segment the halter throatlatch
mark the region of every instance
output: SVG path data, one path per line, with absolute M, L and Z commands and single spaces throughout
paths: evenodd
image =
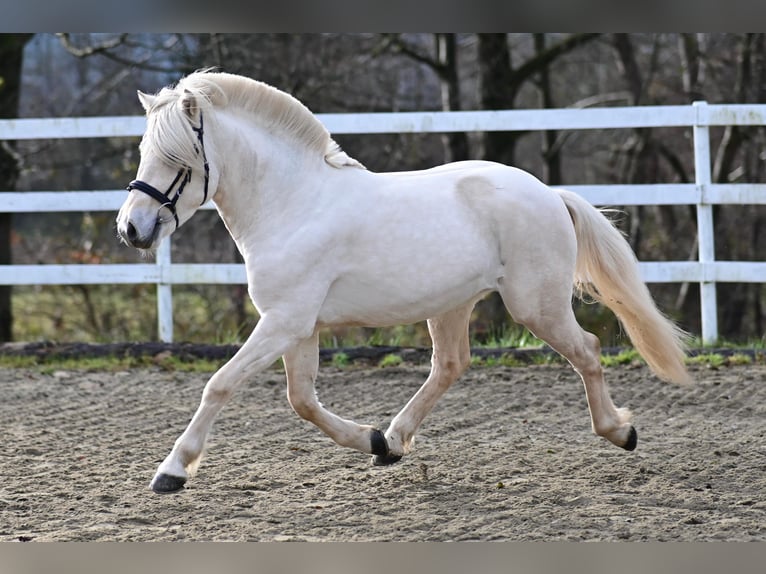
M 127 187 L 127 191 L 138 190 L 148 195 L 160 203 L 160 210 L 164 207 L 168 209 L 175 219 L 176 229 L 179 224 L 176 208 L 176 203 L 181 196 L 186 185 L 190 182 L 192 175 L 192 168 L 189 166 L 183 166 L 179 170 L 176 176 L 165 193 L 160 192 L 157 188 L 141 180 L 133 180 Z M 209 174 L 209 165 L 206 157 L 204 145 L 204 136 L 203 117 L 200 112 L 200 124 L 198 128 L 191 127 L 196 132 L 199 146 L 194 146 L 196 152 L 202 154 L 204 170 L 204 196 L 201 205 L 207 201 L 208 194 Z M 171 194 L 178 184 L 178 188 L 171 198 Z

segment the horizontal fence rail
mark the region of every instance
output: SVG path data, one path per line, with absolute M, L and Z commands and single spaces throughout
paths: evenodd
M 766 104 L 745 104 L 709 105 L 704 102 L 697 102 L 691 106 L 651 106 L 578 109 L 550 109 L 479 111 L 316 114 L 329 131 L 336 134 L 431 133 L 502 131 L 571 130 L 666 127 L 748 125 L 766 125 Z M 44 139 L 122 137 L 140 137 L 145 129 L 145 118 L 141 116 L 109 116 L 74 118 L 28 118 L 0 120 L 0 139 Z
M 595 185 L 565 186 L 596 205 L 695 205 L 698 213 L 698 261 L 673 261 L 639 262 L 642 278 L 649 283 L 688 282 L 701 284 L 702 343 L 713 344 L 718 338 L 717 319 L 716 282 L 766 282 L 766 262 L 715 261 L 712 205 L 730 204 L 743 205 L 766 204 L 766 184 L 715 184 L 711 182 L 709 127 L 718 126 L 766 126 L 766 105 L 711 105 L 696 101 L 692 106 L 660 106 L 575 109 L 337 114 L 316 114 L 333 134 L 426 133 L 502 131 L 616 129 L 660 127 L 692 127 L 694 134 L 695 183 L 685 184 Z M 156 263 L 124 264 L 0 265 L 0 285 L 156 284 L 158 291 L 158 327 L 160 340 L 170 342 L 173 337 L 172 284 L 245 284 L 247 280 L 243 264 L 193 264 L 171 263 L 169 237 L 158 248 Z M 145 118 L 141 116 L 21 119 L 0 120 L 0 140 L 123 137 L 141 137 L 145 128 Z M 13 213 L 117 211 L 125 198 L 125 190 L 2 192 L 0 211 Z M 202 209 L 214 209 L 209 202 Z

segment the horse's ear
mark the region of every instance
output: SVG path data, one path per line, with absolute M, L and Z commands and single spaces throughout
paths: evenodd
M 180 100 L 180 104 L 181 108 L 190 120 L 194 119 L 194 115 L 197 109 L 196 99 L 192 92 L 187 89 L 185 89 L 183 94 Z
M 156 97 L 142 92 L 141 91 L 137 91 L 138 98 L 144 109 L 147 113 L 155 101 Z

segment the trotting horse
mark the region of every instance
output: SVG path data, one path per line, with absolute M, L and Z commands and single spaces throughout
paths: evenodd
M 196 72 L 154 95 L 138 94 L 147 116 L 147 128 L 140 145 L 141 162 L 117 218 L 117 230 L 125 244 L 150 251 L 212 199 L 245 261 L 250 296 L 260 316 L 257 326 L 233 358 L 207 381 L 199 407 L 150 483 L 153 490 L 162 493 L 180 490 L 199 463 L 212 422 L 238 386 L 283 356 L 287 382 L 287 399 L 296 413 L 321 429 L 337 443 L 372 455 L 373 464 L 391 464 L 410 452 L 416 431 L 436 402 L 470 364 L 469 319 L 476 301 L 497 290 L 511 316 L 567 359 L 583 380 L 594 432 L 627 451 L 636 448 L 637 436 L 628 411 L 614 406 L 602 376 L 599 339 L 577 325 L 571 303 L 573 288 L 602 302 L 617 315 L 637 350 L 660 379 L 687 383 L 683 332 L 660 313 L 640 277 L 635 257 L 626 241 L 604 215 L 575 193 L 552 189 L 522 170 L 486 161 L 457 162 L 422 171 L 374 174 L 342 151 L 318 119 L 295 98 L 263 83 L 226 73 Z M 347 325 L 386 326 L 427 320 L 433 344 L 432 366 L 428 379 L 384 431 L 339 417 L 319 403 L 314 387 L 318 366 L 318 331 L 321 327 Z

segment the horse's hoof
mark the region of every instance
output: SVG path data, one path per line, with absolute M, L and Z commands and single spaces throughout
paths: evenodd
M 638 439 L 637 434 L 635 428 L 631 426 L 630 433 L 627 442 L 623 446 L 624 449 L 628 451 L 632 451 L 636 449 Z
M 155 493 L 162 494 L 167 494 L 179 491 L 183 488 L 186 481 L 186 478 L 169 475 L 164 473 L 156 476 L 152 481 L 150 486 Z
M 385 455 L 374 455 L 372 458 L 372 464 L 375 466 L 385 466 L 393 464 L 401 460 L 402 456 L 398 455 L 393 455 L 387 454 Z
M 392 455 L 390 452 L 387 441 L 383 433 L 377 429 L 373 429 L 371 436 L 371 451 L 373 455 L 372 460 L 372 464 L 376 466 L 381 466 L 393 464 L 403 458 L 399 455 Z
M 383 433 L 378 429 L 372 429 L 370 437 L 371 453 L 374 455 L 383 456 L 387 456 L 389 453 L 389 448 L 387 442 Z

